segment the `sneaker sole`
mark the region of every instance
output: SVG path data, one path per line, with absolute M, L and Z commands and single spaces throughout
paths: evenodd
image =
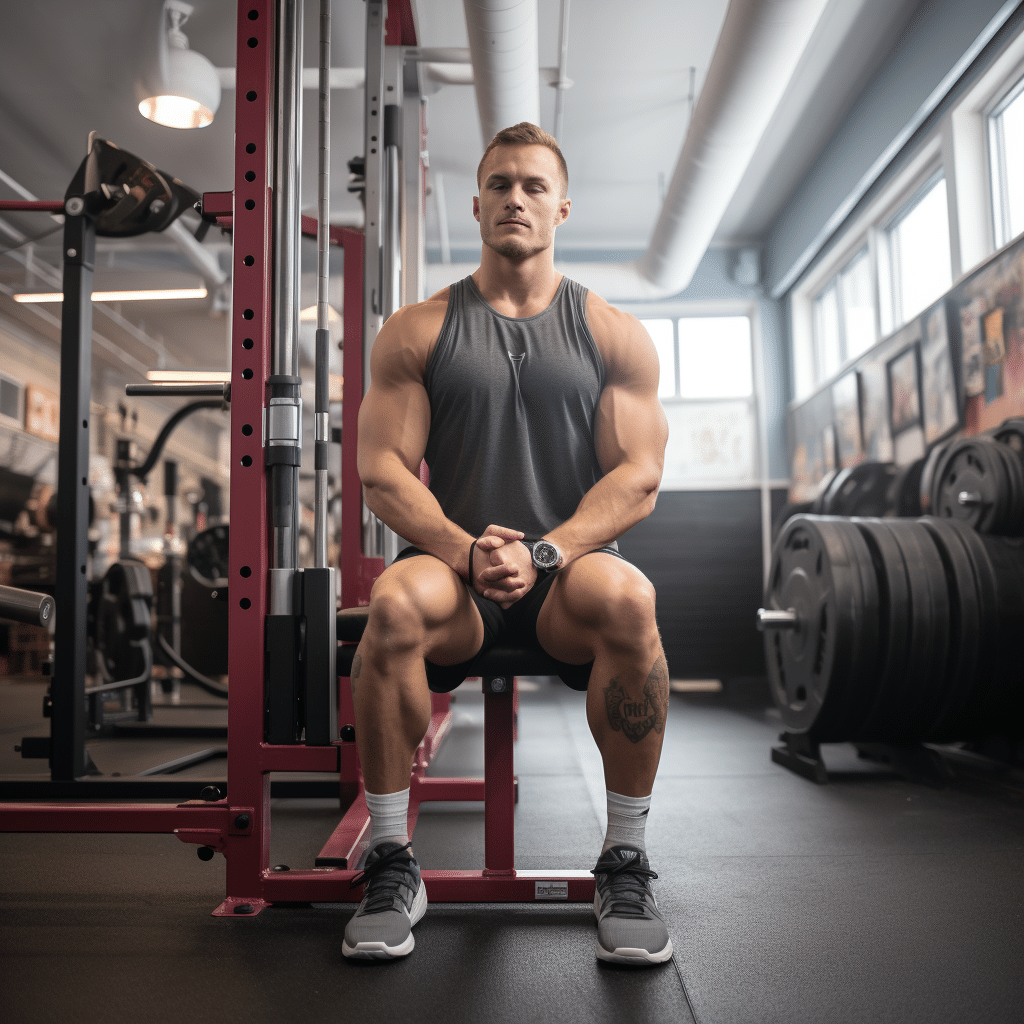
M 671 939 L 669 939 L 666 946 L 661 950 L 653 953 L 643 948 L 618 947 L 613 951 L 609 951 L 603 948 L 598 940 L 596 944 L 596 954 L 598 959 L 609 962 L 643 966 L 664 963 L 671 958 L 673 951 Z M 595 893 L 594 911 L 596 920 L 600 921 L 601 898 L 599 893 Z
M 665 948 L 654 953 L 642 948 L 617 947 L 613 952 L 606 951 L 598 942 L 596 951 L 598 959 L 609 962 L 641 966 L 664 963 L 672 957 L 673 948 L 670 939 Z
M 414 949 L 415 939 L 410 930 L 409 938 L 397 946 L 388 946 L 385 942 L 363 941 L 351 946 L 344 940 L 342 949 L 343 955 L 349 958 L 380 960 L 397 959 L 409 955 Z M 410 916 L 410 929 L 424 916 L 427 905 L 426 885 L 421 879 L 420 887 L 414 900 Z

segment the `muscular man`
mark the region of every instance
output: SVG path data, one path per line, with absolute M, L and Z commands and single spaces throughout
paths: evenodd
M 604 761 L 609 827 L 596 868 L 597 957 L 621 963 L 666 962 L 673 949 L 651 889 L 644 831 L 667 715 L 669 686 L 650 581 L 618 554 L 615 539 L 652 512 L 661 476 L 668 426 L 658 398 L 659 365 L 653 344 L 639 322 L 556 272 L 553 261 L 554 231 L 570 214 L 566 165 L 553 137 L 524 122 L 496 134 L 480 162 L 474 210 L 483 242 L 481 265 L 470 277 L 390 317 L 376 339 L 371 358 L 371 384 L 360 409 L 358 463 L 369 508 L 410 545 L 372 587 L 368 624 L 352 667 L 357 738 L 373 832 L 363 874 L 365 898 L 345 930 L 344 955 L 380 959 L 407 955 L 415 946 L 411 928 L 426 911 L 426 892 L 406 831 L 411 763 L 431 716 L 430 691 L 450 691 L 464 679 L 477 656 L 496 642 L 538 646 L 559 662 L 562 681 L 587 693 L 587 719 Z M 430 470 L 429 490 L 417 477 L 424 457 Z

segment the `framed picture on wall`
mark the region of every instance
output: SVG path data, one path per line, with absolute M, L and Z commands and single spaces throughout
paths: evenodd
M 887 362 L 887 372 L 889 388 L 889 425 L 894 438 L 903 432 L 922 423 L 921 379 L 920 374 L 920 349 L 916 342 Z
M 860 374 L 856 369 L 836 380 L 832 387 L 832 399 L 834 414 L 838 460 L 841 468 L 846 468 L 863 460 L 865 455 L 861 411 L 861 395 Z
M 925 442 L 930 444 L 960 426 L 960 405 L 950 346 L 947 306 L 944 300 L 924 314 L 924 328 L 921 353 L 923 407 L 922 411 Z

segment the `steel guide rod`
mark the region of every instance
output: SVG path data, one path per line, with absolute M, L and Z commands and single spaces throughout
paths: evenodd
M 300 218 L 302 82 L 302 0 L 280 0 L 277 10 L 278 20 L 274 146 L 273 220 L 275 242 L 273 260 L 273 325 L 272 370 L 266 430 L 273 538 L 270 593 L 271 615 L 289 615 L 294 611 L 293 578 L 297 562 L 298 526 L 298 475 L 301 458 L 301 381 L 298 375 L 298 344 L 300 285 Z
M 330 745 L 338 736 L 338 685 L 336 663 L 337 639 L 337 572 L 328 565 L 327 510 L 328 506 L 329 432 L 329 392 L 328 369 L 330 334 L 328 325 L 330 138 L 330 54 L 331 0 L 320 0 L 319 75 L 319 125 L 317 322 L 315 360 L 315 442 L 314 567 L 302 571 L 303 614 L 305 619 L 304 681 L 302 694 L 305 744 L 310 745 Z
M 363 334 L 363 367 L 362 394 L 366 393 L 370 380 L 370 351 L 383 321 L 384 307 L 382 272 L 382 251 L 384 207 L 382 194 L 384 117 L 384 76 L 385 0 L 366 0 L 366 43 L 364 117 L 365 193 L 365 260 Z M 379 557 L 383 552 L 383 524 L 363 505 L 363 554 L 368 557 Z
M 331 0 L 320 0 L 319 76 L 319 122 L 317 307 L 317 321 L 315 359 L 315 440 L 314 565 L 318 568 L 328 567 L 328 526 L 327 522 L 329 435 L 329 382 L 328 378 L 330 337 L 328 313 L 329 259 L 330 115 L 330 52 Z

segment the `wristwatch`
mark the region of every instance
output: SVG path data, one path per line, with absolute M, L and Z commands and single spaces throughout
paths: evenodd
M 533 542 L 525 542 L 531 551 L 533 564 L 538 571 L 545 572 L 551 572 L 558 568 L 562 561 L 563 557 L 562 553 L 558 547 L 550 541 L 541 539 Z

